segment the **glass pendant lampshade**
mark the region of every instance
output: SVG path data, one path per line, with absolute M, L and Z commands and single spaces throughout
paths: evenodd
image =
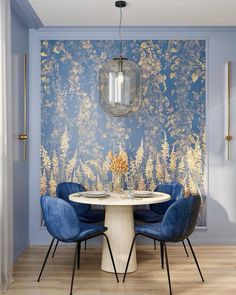
M 120 37 L 120 56 L 115 58 L 107 63 L 100 69 L 99 76 L 99 84 L 100 100 L 99 98 L 100 105 L 105 112 L 113 116 L 118 117 L 127 116 L 133 113 L 138 111 L 141 105 L 141 72 L 139 67 L 133 62 L 122 56 L 121 24 L 122 16 L 121 8 L 126 6 L 126 1 L 116 1 L 115 4 L 116 7 L 120 8 L 120 23 L 119 27 Z
M 100 82 L 100 104 L 104 111 L 107 113 L 117 117 L 130 115 L 130 114 L 138 111 L 141 105 L 141 80 L 140 69 L 134 62 L 130 61 L 126 58 L 122 57 L 117 57 L 119 58 L 115 58 L 103 66 L 100 71 L 99 84 Z

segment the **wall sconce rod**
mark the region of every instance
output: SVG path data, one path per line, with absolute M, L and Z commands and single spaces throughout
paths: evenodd
M 232 140 L 231 131 L 231 120 L 230 116 L 231 106 L 231 72 L 230 63 L 228 60 L 227 65 L 227 136 L 226 134 L 225 139 L 227 142 L 227 159 L 230 160 L 230 141 Z
M 23 97 L 23 108 L 24 118 L 23 129 L 23 133 L 21 134 L 19 134 L 19 140 L 22 140 L 24 144 L 24 161 L 27 161 L 27 142 L 26 144 L 27 138 L 27 54 L 24 54 L 24 73 L 23 77 L 24 81 L 23 92 L 24 92 Z

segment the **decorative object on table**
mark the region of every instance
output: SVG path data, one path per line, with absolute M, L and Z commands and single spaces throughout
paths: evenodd
M 157 185 L 164 182 L 178 181 L 184 185 L 185 192 L 196 193 L 196 177 L 200 180 L 197 184 L 201 189 L 204 200 L 204 204 L 199 215 L 198 226 L 202 227 L 206 226 L 206 208 L 208 176 L 207 169 L 207 156 L 205 127 L 206 111 L 206 54 L 207 44 L 205 40 L 123 40 L 123 46 L 125 54 L 130 60 L 134 60 L 142 69 L 142 83 L 143 101 L 141 109 L 132 116 L 121 118 L 112 117 L 103 112 L 99 105 L 98 73 L 101 65 L 112 59 L 114 52 L 118 56 L 119 40 L 41 40 L 41 178 L 41 195 L 47 194 L 55 197 L 56 185 L 63 181 L 71 181 L 81 183 L 88 190 L 104 190 L 103 183 L 106 178 L 111 184 L 111 173 L 108 165 L 107 154 L 115 146 L 121 145 L 128 155 L 129 165 L 128 175 L 133 183 L 133 189 L 154 190 Z
M 109 240 L 105 232 L 107 231 L 107 227 L 99 225 L 84 223 L 80 222 L 77 213 L 73 207 L 67 202 L 61 199 L 57 198 L 53 198 L 49 196 L 42 196 L 41 199 L 41 206 L 43 215 L 45 222 L 46 228 L 53 238 L 50 245 L 45 258 L 37 281 L 39 282 L 52 247 L 55 240 L 60 241 L 66 243 L 76 243 L 73 265 L 72 275 L 70 291 L 69 295 L 72 295 L 74 278 L 76 263 L 76 261 L 79 269 L 80 248 L 81 242 L 92 238 L 101 235 L 105 237 L 108 247 L 117 282 L 119 281 L 113 256 Z
M 101 183 L 101 186 L 107 194 L 109 194 L 111 190 L 111 185 L 110 181 L 108 181 L 107 179 Z
M 228 60 L 227 65 L 227 136 L 226 134 L 225 139 L 227 142 L 227 159 L 230 160 L 230 141 L 232 140 L 231 131 L 231 72 L 230 63 Z
M 172 242 L 180 242 L 187 238 L 187 240 L 190 248 L 201 278 L 202 282 L 205 282 L 202 274 L 195 254 L 190 241 L 189 237 L 192 233 L 196 226 L 201 204 L 201 200 L 200 196 L 188 196 L 190 197 L 178 200 L 170 206 L 166 212 L 162 222 L 153 224 L 139 225 L 135 227 L 136 234 L 132 242 L 124 275 L 123 282 L 125 282 L 125 280 L 130 259 L 135 242 L 138 235 L 140 235 L 156 240 L 160 241 L 164 249 L 166 266 L 168 278 L 169 287 L 170 295 L 172 295 L 172 291 L 168 260 L 167 247 L 167 243 Z
M 133 181 L 131 181 L 128 177 L 126 180 L 126 189 L 128 192 L 129 195 L 134 189 L 134 186 Z
M 107 63 L 100 69 L 99 77 L 99 81 L 100 99 L 99 98 L 100 105 L 105 112 L 111 115 L 116 117 L 120 117 L 127 116 L 133 113 L 138 111 L 141 106 L 141 72 L 139 66 L 135 63 L 131 61 L 127 58 L 123 56 L 123 42 L 121 36 L 122 12 L 122 8 L 126 7 L 126 1 L 116 1 L 114 5 L 120 9 L 119 37 L 120 41 L 120 55 Z
M 119 151 L 117 154 L 113 154 L 110 150 L 109 154 L 110 164 L 110 169 L 112 173 L 112 183 L 113 191 L 116 192 L 121 192 L 123 188 L 124 182 L 124 175 L 128 170 L 128 157 L 126 152 L 120 147 Z

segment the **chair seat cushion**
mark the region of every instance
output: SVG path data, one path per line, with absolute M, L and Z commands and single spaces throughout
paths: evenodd
M 150 223 L 156 223 L 162 221 L 163 217 L 164 216 L 160 215 L 154 211 L 152 210 L 147 210 L 137 209 L 139 210 L 134 210 L 134 219 L 138 221 Z
M 88 210 L 90 211 L 83 212 L 79 214 L 78 215 L 80 221 L 88 223 L 94 223 L 98 222 L 103 221 L 105 217 L 105 213 L 104 210 Z
M 74 242 L 82 240 L 85 240 L 94 236 L 102 233 L 106 231 L 107 229 L 108 228 L 100 225 L 86 223 L 80 222 L 80 232 L 78 236 L 74 238 L 69 242 Z
M 166 239 L 165 238 L 162 232 L 162 223 L 158 222 L 160 223 L 152 223 L 143 225 L 139 225 L 135 226 L 135 229 L 136 233 L 142 234 L 151 238 L 162 241 Z

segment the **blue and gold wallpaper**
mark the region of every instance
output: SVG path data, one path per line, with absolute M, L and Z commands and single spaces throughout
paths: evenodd
M 81 183 L 88 189 L 102 189 L 104 182 L 111 180 L 111 173 L 109 169 L 109 151 L 117 152 L 121 148 L 127 155 L 129 163 L 129 169 L 125 176 L 134 181 L 134 185 L 140 189 L 153 189 L 160 183 L 177 180 L 185 186 L 185 194 L 201 192 L 204 197 L 204 205 L 198 222 L 198 226 L 206 226 L 205 199 L 207 190 L 206 139 L 205 127 L 206 123 L 206 40 L 130 40 L 124 41 L 124 55 L 139 65 L 142 71 L 142 107 L 138 112 L 127 118 L 114 118 L 103 112 L 99 105 L 99 96 L 98 73 L 102 65 L 114 57 L 119 55 L 119 41 L 103 40 L 42 40 L 41 45 L 41 194 L 55 195 L 56 185 L 63 181 L 73 181 Z

